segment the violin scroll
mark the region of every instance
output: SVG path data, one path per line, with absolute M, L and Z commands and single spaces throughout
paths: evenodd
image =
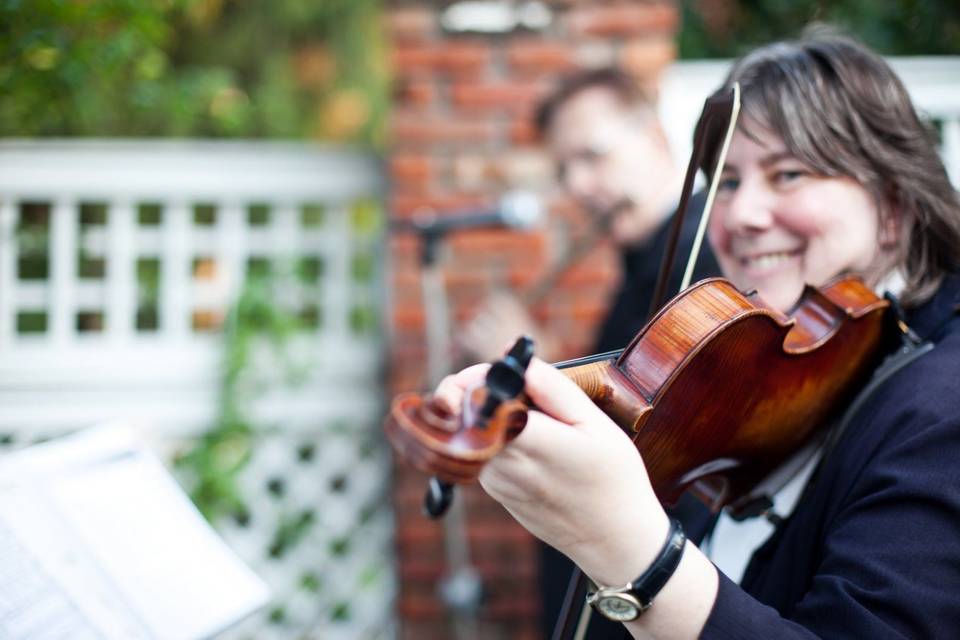
M 401 394 L 395 398 L 385 424 L 385 432 L 396 450 L 416 468 L 436 476 L 431 479 L 424 501 L 424 509 L 429 517 L 438 518 L 444 514 L 452 502 L 454 484 L 475 481 L 485 463 L 502 448 L 506 441 L 515 436 L 525 425 L 527 404 L 517 399 L 523 393 L 525 372 L 533 356 L 533 340 L 522 336 L 503 358 L 492 364 L 482 386 L 466 393 L 461 414 L 456 416 L 446 404 L 433 397 L 410 393 Z

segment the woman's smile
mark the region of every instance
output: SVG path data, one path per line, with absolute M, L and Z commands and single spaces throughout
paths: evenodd
M 760 277 L 783 270 L 795 268 L 799 264 L 802 254 L 802 248 L 792 250 L 785 250 L 758 252 L 743 256 L 739 259 L 745 273 L 755 277 Z

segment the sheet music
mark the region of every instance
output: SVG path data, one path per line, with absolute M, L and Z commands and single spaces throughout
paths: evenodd
M 212 636 L 267 602 L 266 586 L 232 553 L 203 519 L 159 461 L 127 430 L 111 427 L 91 430 L 0 459 L 0 528 L 0 565 L 10 556 L 16 574 L 8 582 L 0 569 L 0 603 L 17 602 L 7 608 L 0 604 L 0 640 L 43 637 L 33 632 L 25 634 L 17 617 L 31 611 L 34 628 L 53 634 L 60 619 L 68 617 L 74 622 L 70 638 L 193 640 Z M 27 598 L 16 584 L 25 579 L 32 585 Z M 7 624 L 3 612 L 9 609 L 14 623 Z
M 31 638 L 38 640 L 55 640 L 73 638 L 80 640 L 99 640 L 102 636 L 87 620 L 56 581 L 42 568 L 4 522 L 0 521 L 0 582 L 3 586 L 4 598 L 0 599 L 0 639 Z

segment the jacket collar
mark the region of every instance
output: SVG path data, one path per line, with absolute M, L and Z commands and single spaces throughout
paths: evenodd
M 936 342 L 940 337 L 941 330 L 954 319 L 960 318 L 960 273 L 954 273 L 946 276 L 934 297 L 922 305 L 910 311 L 907 318 L 909 326 L 921 337 Z

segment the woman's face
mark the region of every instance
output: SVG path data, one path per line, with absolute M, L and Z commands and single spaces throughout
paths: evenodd
M 737 129 L 732 139 L 717 194 L 709 230 L 711 243 L 723 272 L 741 290 L 757 289 L 761 296 L 774 307 L 786 312 L 800 298 L 804 284 L 821 285 L 845 271 L 859 273 L 872 285 L 881 274 L 873 273 L 880 248 L 878 231 L 879 213 L 872 197 L 860 184 L 847 177 L 822 177 L 792 156 L 779 136 L 753 127 L 759 134 L 756 141 Z

